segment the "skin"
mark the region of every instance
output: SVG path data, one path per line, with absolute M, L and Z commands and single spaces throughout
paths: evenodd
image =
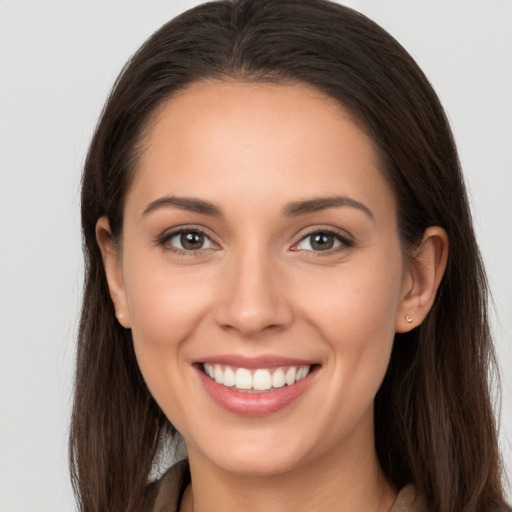
M 397 231 L 395 198 L 381 171 L 372 140 L 357 126 L 341 106 L 308 86 L 212 82 L 195 84 L 169 100 L 159 109 L 149 128 L 133 182 L 126 199 L 121 243 L 112 242 L 107 218 L 99 219 L 97 230 L 111 293 L 121 323 L 132 331 L 138 362 L 152 395 L 185 439 L 193 479 L 182 503 L 182 511 L 291 511 L 316 510 L 387 511 L 397 495 L 382 473 L 374 449 L 373 401 L 387 369 L 395 332 L 410 330 L 421 322 L 430 309 L 446 263 L 448 240 L 442 228 L 430 227 L 413 258 L 405 260 Z M 250 356 L 273 355 L 313 360 L 320 366 L 306 392 L 281 411 L 255 418 L 236 415 L 219 407 L 205 391 L 193 363 L 202 358 L 222 354 Z M 282 214 L 292 202 L 343 195 L 369 210 L 348 204 L 295 215 Z M 156 200 L 171 195 L 211 202 L 222 212 L 220 217 L 167 204 L 143 213 Z M 180 250 L 176 229 L 199 229 L 208 235 L 200 250 Z M 333 248 L 323 251 L 312 248 L 310 233 L 334 230 Z

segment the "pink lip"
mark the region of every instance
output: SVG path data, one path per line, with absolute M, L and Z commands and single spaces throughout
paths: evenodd
M 251 357 L 235 355 L 220 355 L 205 358 L 194 362 L 199 363 L 217 364 L 230 366 L 240 368 L 250 369 L 265 368 L 275 368 L 289 366 L 302 366 L 315 364 L 315 361 L 313 361 L 270 355 L 265 356 Z
M 201 365 L 195 365 L 199 377 L 208 394 L 216 404 L 231 413 L 242 416 L 255 417 L 265 416 L 274 413 L 283 409 L 301 396 L 307 389 L 313 381 L 317 373 L 318 367 L 315 366 L 307 376 L 291 386 L 286 386 L 265 392 L 247 392 L 237 391 L 217 383 L 202 371 Z M 232 360 L 228 363 L 224 358 L 220 363 L 220 359 L 215 358 L 215 362 L 219 364 L 232 364 Z M 237 358 L 237 364 L 232 366 L 250 368 L 254 368 L 254 366 L 244 366 L 240 364 L 239 358 Z M 262 365 L 260 360 L 260 367 L 268 368 L 275 365 Z M 291 364 L 283 364 L 280 358 L 281 363 L 276 366 L 285 366 Z M 302 365 L 294 363 L 293 365 Z

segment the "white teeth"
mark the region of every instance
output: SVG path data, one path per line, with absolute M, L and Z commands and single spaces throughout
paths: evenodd
M 283 387 L 285 384 L 285 376 L 284 371 L 280 368 L 278 368 L 274 373 L 272 376 L 272 387 L 277 388 Z
M 234 386 L 236 381 L 234 371 L 230 368 L 226 368 L 224 372 L 222 385 L 223 384 L 225 386 L 230 387 Z
M 242 368 L 237 368 L 235 375 L 235 387 L 239 389 L 248 390 L 252 388 L 252 376 L 249 370 Z
M 272 388 L 280 388 L 286 385 L 290 386 L 307 376 L 311 369 L 310 365 L 283 367 L 272 370 L 262 368 L 251 371 L 244 368 L 235 368 L 218 364 L 211 364 L 205 363 L 203 366 L 206 374 L 218 383 L 228 387 L 234 387 L 241 390 L 247 390 L 266 391 Z
M 296 375 L 295 380 L 298 381 L 305 377 L 309 372 L 310 370 L 310 366 L 303 366 L 297 371 Z
M 258 390 L 269 390 L 272 386 L 272 378 L 270 373 L 268 370 L 258 369 L 254 374 L 252 384 L 253 389 Z
M 296 368 L 294 367 L 290 367 L 287 371 L 285 376 L 285 380 L 287 385 L 291 385 L 295 382 L 296 376 Z

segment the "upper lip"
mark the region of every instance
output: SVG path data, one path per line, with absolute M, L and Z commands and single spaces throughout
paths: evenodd
M 240 355 L 227 354 L 223 355 L 219 355 L 206 357 L 195 361 L 196 364 L 206 363 L 209 364 L 217 364 L 235 367 L 238 368 L 255 369 L 260 368 L 270 368 L 288 366 L 301 366 L 317 364 L 317 362 L 310 360 L 293 358 L 275 355 L 263 355 L 255 357 L 249 357 Z

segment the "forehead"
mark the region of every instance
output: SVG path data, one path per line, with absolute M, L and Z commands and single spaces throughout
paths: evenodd
M 335 194 L 348 194 L 372 201 L 380 194 L 392 195 L 382 175 L 373 142 L 353 120 L 347 110 L 333 99 L 307 85 L 285 85 L 230 82 L 204 82 L 194 84 L 166 101 L 155 114 L 145 136 L 142 154 L 137 167 L 131 195 L 149 200 L 164 194 L 198 196 L 213 200 L 233 200 L 233 196 L 243 196 L 247 190 L 250 197 L 268 201 L 296 200 L 298 196 L 326 196 Z

